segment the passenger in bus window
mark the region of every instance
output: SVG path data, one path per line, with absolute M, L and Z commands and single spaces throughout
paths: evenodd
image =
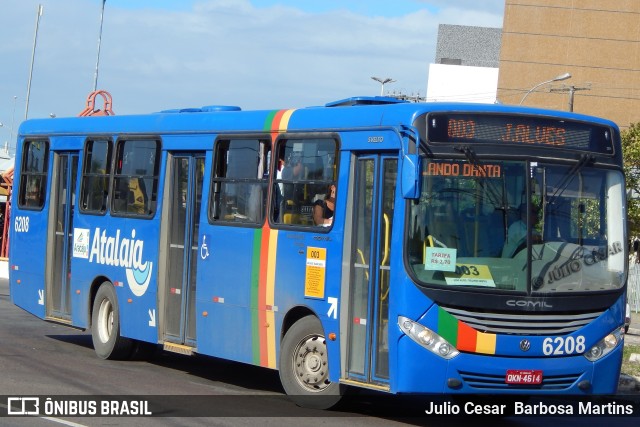
M 336 185 L 330 184 L 324 197 L 315 201 L 313 207 L 313 217 L 315 225 L 327 227 L 332 225 L 335 208 Z
M 285 162 L 281 157 L 278 161 L 276 169 L 276 180 L 277 184 L 275 184 L 273 196 L 274 197 L 273 204 L 273 220 L 278 223 L 281 219 L 280 216 L 280 212 L 281 206 L 283 199 L 283 185 L 281 181 L 282 177 L 282 172 Z
M 302 162 L 301 153 L 293 152 L 289 157 L 282 170 L 283 190 L 283 199 L 280 208 L 280 212 L 282 215 L 282 222 L 289 224 L 297 224 L 300 220 L 300 205 L 304 198 L 304 187 L 299 182 L 303 177 L 304 168 Z
M 303 169 L 301 154 L 296 152 L 292 152 L 288 160 L 284 165 L 282 169 L 282 180 L 298 180 L 302 178 Z

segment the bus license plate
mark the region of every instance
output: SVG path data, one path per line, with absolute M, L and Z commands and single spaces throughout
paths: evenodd
M 542 370 L 507 370 L 505 378 L 505 383 L 510 384 L 541 384 L 542 382 L 543 373 Z

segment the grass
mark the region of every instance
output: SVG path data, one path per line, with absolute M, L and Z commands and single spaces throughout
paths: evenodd
M 630 362 L 629 359 L 632 353 L 640 354 L 640 345 L 625 345 L 624 348 L 623 354 L 622 373 L 638 377 L 640 377 L 640 362 Z

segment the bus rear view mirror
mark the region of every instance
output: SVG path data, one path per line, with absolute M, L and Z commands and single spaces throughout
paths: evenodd
M 418 199 L 420 196 L 419 180 L 420 176 L 420 166 L 419 155 L 415 154 L 407 154 L 403 156 L 401 175 L 401 186 L 403 197 L 406 199 Z

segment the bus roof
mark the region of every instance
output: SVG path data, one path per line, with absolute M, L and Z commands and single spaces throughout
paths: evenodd
M 278 110 L 266 110 L 244 111 L 235 106 L 214 106 L 175 109 L 140 115 L 31 119 L 22 123 L 19 129 L 19 136 L 56 135 L 76 135 L 124 133 L 160 134 L 180 132 L 203 133 L 265 132 L 272 130 L 264 125 Z M 322 131 L 361 128 L 389 127 L 401 125 L 411 125 L 418 116 L 431 112 L 478 112 L 509 114 L 520 114 L 592 122 L 611 127 L 617 130 L 617 124 L 605 119 L 568 112 L 499 104 L 453 103 L 438 102 L 424 103 L 412 103 L 387 97 L 353 97 L 319 106 L 294 109 L 288 125 L 288 132 L 317 130 Z

